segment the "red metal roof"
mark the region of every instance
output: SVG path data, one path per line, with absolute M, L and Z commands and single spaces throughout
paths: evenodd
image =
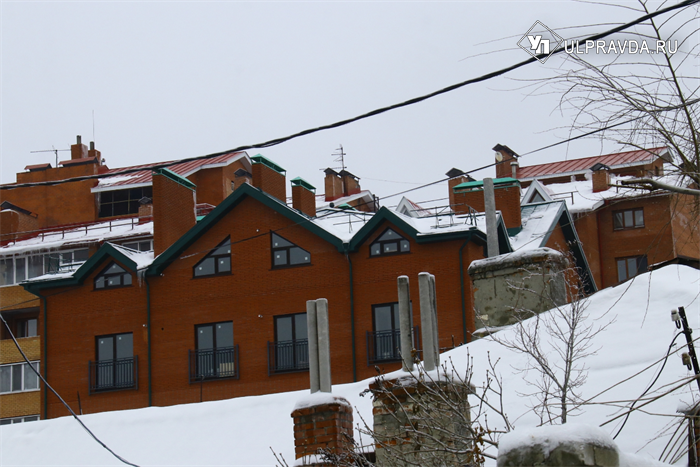
M 107 173 L 117 173 L 129 169 L 143 168 L 143 170 L 127 174 L 102 178 L 99 185 L 93 190 L 110 190 L 116 187 L 122 187 L 134 185 L 152 184 L 152 167 L 169 163 L 167 162 L 158 162 L 154 163 L 113 169 L 110 169 Z M 181 176 L 185 177 L 207 166 L 222 164 L 227 165 L 242 155 L 246 154 L 244 151 L 224 154 L 210 159 L 201 159 L 173 165 L 167 168 Z M 110 179 L 119 179 L 112 183 Z
M 661 147 L 645 150 L 638 150 L 571 160 L 536 165 L 518 168 L 518 179 L 552 176 L 562 174 L 578 172 L 587 170 L 597 163 L 601 163 L 606 165 L 613 169 L 620 166 L 628 166 L 641 165 L 652 161 L 666 151 L 667 147 Z

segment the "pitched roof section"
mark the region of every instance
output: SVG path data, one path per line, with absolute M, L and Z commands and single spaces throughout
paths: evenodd
M 148 186 L 152 184 L 152 167 L 163 164 L 168 162 L 159 162 L 155 163 L 112 169 L 106 173 L 118 173 L 127 169 L 144 169 L 132 173 L 102 178 L 97 187 L 93 188 L 92 192 L 108 191 L 120 189 L 132 188 L 142 186 Z M 182 177 L 186 177 L 200 170 L 210 168 L 226 166 L 242 158 L 248 159 L 247 152 L 235 152 L 218 156 L 214 158 L 204 160 L 200 159 L 188 162 L 178 164 L 168 167 L 168 170 Z
M 518 178 L 522 180 L 534 178 L 546 178 L 556 176 L 564 176 L 569 174 L 584 173 L 591 169 L 594 165 L 599 163 L 608 166 L 613 169 L 628 166 L 643 165 L 641 164 L 650 163 L 662 155 L 667 151 L 667 147 L 661 147 L 645 150 L 638 150 L 611 154 L 557 162 L 523 167 L 518 168 Z

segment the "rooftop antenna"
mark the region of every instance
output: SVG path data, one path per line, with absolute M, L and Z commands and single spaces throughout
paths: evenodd
M 48 150 L 30 151 L 30 153 L 35 153 L 54 152 L 55 154 L 55 159 L 56 161 L 55 166 L 57 169 L 58 165 L 58 152 L 61 152 L 70 151 L 70 149 L 56 149 L 54 145 L 52 145 L 52 150 Z
M 93 132 L 93 136 L 92 141 L 94 144 L 95 140 L 95 125 L 94 108 L 92 111 L 92 123 L 93 129 L 92 127 Z
M 333 153 L 332 156 L 338 156 L 334 160 L 334 162 L 340 162 L 342 171 L 343 169 L 344 171 L 346 167 L 344 161 L 344 156 L 347 154 L 343 151 L 343 147 L 341 143 L 339 146 L 340 147 L 335 150 L 338 152 Z

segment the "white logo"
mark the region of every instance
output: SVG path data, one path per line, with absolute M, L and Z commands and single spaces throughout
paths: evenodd
M 544 64 L 554 50 L 560 47 L 564 41 L 564 39 L 542 23 L 537 20 L 530 29 L 520 40 L 517 44 L 540 62 Z

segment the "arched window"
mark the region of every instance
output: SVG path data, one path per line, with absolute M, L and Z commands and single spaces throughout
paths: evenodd
M 309 252 L 297 246 L 289 241 L 274 233 L 271 233 L 272 268 L 275 268 L 289 266 L 302 265 L 311 263 L 310 258 L 311 256 Z
M 230 237 L 227 237 L 223 242 L 218 245 L 215 249 L 206 256 L 198 263 L 194 267 L 193 273 L 194 277 L 212 276 L 222 274 L 227 274 L 231 272 L 231 256 Z
M 393 254 L 406 253 L 410 252 L 410 242 L 391 228 L 387 228 L 370 246 L 370 256 L 392 255 Z
M 113 260 L 95 279 L 95 289 L 118 288 L 116 287 L 130 286 L 132 283 L 132 278 L 131 273 L 127 271 L 116 263 Z

